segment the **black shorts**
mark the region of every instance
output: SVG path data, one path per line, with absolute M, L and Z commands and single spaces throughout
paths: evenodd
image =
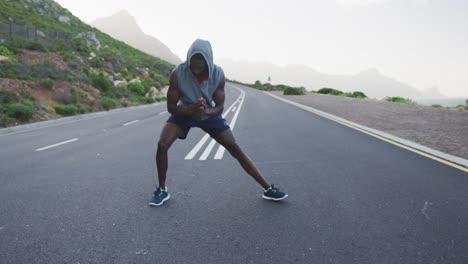
M 166 122 L 175 124 L 183 130 L 184 134 L 178 138 L 185 139 L 191 127 L 199 127 L 207 133 L 212 137 L 214 137 L 225 130 L 230 128 L 225 119 L 219 115 L 202 120 L 197 120 L 190 117 L 170 115 L 172 116 Z

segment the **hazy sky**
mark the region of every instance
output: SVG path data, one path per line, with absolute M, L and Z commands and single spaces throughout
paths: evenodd
M 197 38 L 209 39 L 212 44 L 215 58 L 230 58 L 235 60 L 268 61 L 279 65 L 296 64 L 304 64 L 320 72 L 330 74 L 356 74 L 370 68 L 376 68 L 383 74 L 421 89 L 437 86 L 444 95 L 468 97 L 468 0 L 258 0 L 201 0 L 197 1 L 191 0 L 55 0 L 85 22 L 116 13 L 124 8 L 133 15 L 144 32 L 159 39 L 184 60 L 189 46 Z

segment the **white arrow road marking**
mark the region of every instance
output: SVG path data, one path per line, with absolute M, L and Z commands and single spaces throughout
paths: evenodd
M 209 136 L 208 134 L 205 134 L 202 138 L 195 146 L 187 155 L 184 160 L 190 160 L 194 158 L 194 157 L 200 150 L 206 142 L 208 140 Z M 243 103 L 243 99 L 245 96 L 245 92 L 240 89 L 236 87 L 233 87 L 241 92 L 239 96 L 231 106 L 223 113 L 222 117 L 225 118 L 227 115 L 235 105 L 239 102 Z M 206 156 L 205 159 L 210 154 L 212 147 L 213 149 L 214 143 L 210 143 L 205 151 L 202 155 L 202 156 Z
M 78 140 L 78 138 L 74 138 L 74 139 L 69 140 L 55 144 L 41 148 L 35 150 L 37 151 L 41 151 L 52 148 L 62 145 L 70 143 Z

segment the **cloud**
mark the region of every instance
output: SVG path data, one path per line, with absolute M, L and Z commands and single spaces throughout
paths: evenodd
M 378 4 L 390 2 L 392 0 L 336 0 L 337 3 L 341 6 L 347 7 L 358 6 L 367 6 L 373 4 Z
M 362 6 L 366 6 L 378 4 L 383 4 L 391 2 L 397 0 L 336 0 L 336 3 L 341 6 L 345 7 Z M 411 3 L 420 4 L 426 4 L 430 1 L 428 0 L 410 0 L 407 2 Z

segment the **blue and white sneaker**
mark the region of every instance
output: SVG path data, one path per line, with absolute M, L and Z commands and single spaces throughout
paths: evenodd
M 154 193 L 154 195 L 151 200 L 148 204 L 151 206 L 158 206 L 162 205 L 165 201 L 169 200 L 170 196 L 167 190 L 167 186 L 164 191 L 163 189 L 162 191 L 160 187 L 158 187 Z
M 265 190 L 263 196 L 261 197 L 267 200 L 279 201 L 284 199 L 289 196 L 285 193 L 281 191 L 273 185 L 271 185 L 269 189 Z

